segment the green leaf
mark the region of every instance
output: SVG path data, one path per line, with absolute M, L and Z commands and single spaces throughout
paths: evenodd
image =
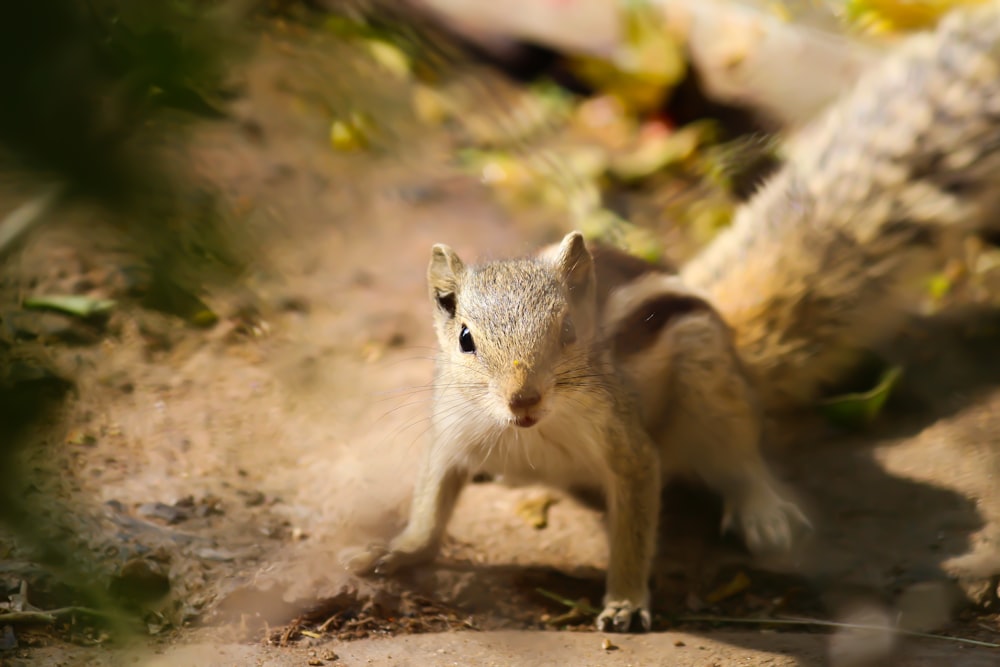
M 25 309 L 45 310 L 52 310 L 83 318 L 88 318 L 108 312 L 115 307 L 116 302 L 112 300 L 100 299 L 79 295 L 46 295 L 48 296 L 27 297 L 22 304 Z
M 830 422 L 838 426 L 850 428 L 860 428 L 872 422 L 880 413 L 891 392 L 897 383 L 903 372 L 902 367 L 894 366 L 886 370 L 875 387 L 865 392 L 845 394 L 827 399 L 820 403 L 820 410 Z

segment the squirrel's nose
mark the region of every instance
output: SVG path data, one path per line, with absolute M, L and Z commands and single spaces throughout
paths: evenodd
M 536 389 L 522 389 L 511 396 L 508 403 L 509 407 L 513 410 L 521 410 L 537 406 L 541 401 L 541 393 Z

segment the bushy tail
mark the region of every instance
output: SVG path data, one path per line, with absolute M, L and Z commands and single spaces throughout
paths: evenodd
M 686 283 L 706 293 L 732 328 L 745 363 L 758 380 L 766 408 L 779 409 L 811 403 L 824 385 L 840 378 L 858 354 L 898 332 L 918 291 L 915 280 L 924 274 L 942 246 L 987 221 L 1000 199 L 1000 2 L 991 2 L 947 16 L 935 30 L 908 39 L 793 141 L 787 163 L 737 214 L 733 224 L 681 271 Z

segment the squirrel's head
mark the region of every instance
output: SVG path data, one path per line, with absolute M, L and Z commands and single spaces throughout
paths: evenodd
M 580 232 L 572 232 L 565 237 L 557 250 L 541 258 L 500 261 L 466 267 L 453 250 L 445 245 L 434 245 L 428 272 L 429 291 L 435 310 L 435 329 L 442 350 L 438 381 L 459 392 L 502 425 L 533 426 L 558 402 L 560 390 L 568 390 L 587 383 L 586 365 L 595 328 L 596 302 L 593 261 Z

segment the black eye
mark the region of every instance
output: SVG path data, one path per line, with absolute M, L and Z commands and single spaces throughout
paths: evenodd
M 571 318 L 567 317 L 563 321 L 561 333 L 561 341 L 563 345 L 568 345 L 574 343 L 577 339 L 575 327 Z
M 463 325 L 461 328 L 459 336 L 460 349 L 465 353 L 475 353 L 476 349 L 475 343 L 471 334 L 467 326 Z

